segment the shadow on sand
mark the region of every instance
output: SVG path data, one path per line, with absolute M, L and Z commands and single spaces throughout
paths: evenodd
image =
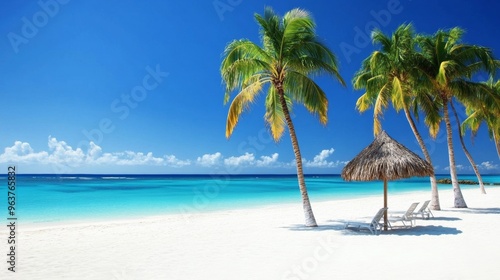
M 462 220 L 461 218 L 455 217 L 434 217 L 426 220 L 437 221 L 455 221 Z M 417 219 L 418 222 L 421 219 Z
M 395 227 L 387 231 L 382 231 L 379 235 L 388 235 L 411 236 L 415 236 L 430 235 L 434 236 L 447 235 L 457 235 L 462 233 L 462 231 L 456 228 L 452 227 L 436 226 L 432 225 L 420 226 L 418 225 L 411 228 L 405 228 Z M 330 221 L 334 224 L 319 225 L 318 227 L 307 227 L 303 225 L 291 225 L 283 228 L 293 231 L 337 231 L 343 235 L 371 235 L 370 230 L 361 230 L 345 229 L 344 224 L 345 221 Z
M 281 227 L 292 231 L 328 231 L 332 230 L 339 231 L 344 230 L 344 224 L 337 224 L 333 225 L 327 224 L 321 224 L 317 226 L 319 227 L 308 227 L 304 225 L 298 224 L 294 225 L 292 225 L 285 227 Z
M 456 228 L 452 227 L 436 226 L 432 225 L 420 226 L 418 225 L 409 229 L 403 228 L 394 228 L 388 231 L 383 231 L 380 235 L 388 235 L 411 236 L 416 236 L 429 235 L 433 236 L 448 235 L 457 235 L 462 233 L 462 231 Z
M 500 208 L 455 208 L 451 209 L 441 210 L 443 212 L 454 212 L 472 214 L 500 214 Z

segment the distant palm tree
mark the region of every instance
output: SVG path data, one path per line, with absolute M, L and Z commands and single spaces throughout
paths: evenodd
M 282 19 L 270 8 L 266 8 L 263 16 L 256 13 L 255 17 L 260 27 L 262 47 L 246 39 L 233 41 L 226 46 L 221 67 L 221 74 L 226 87 L 224 102 L 228 102 L 233 91 L 239 91 L 230 105 L 226 127 L 226 137 L 230 137 L 237 123 L 242 112 L 254 101 L 256 96 L 264 90 L 264 86 L 268 84 L 265 105 L 266 112 L 264 118 L 269 127 L 275 141 L 279 141 L 287 125 L 295 155 L 298 181 L 302 197 L 306 226 L 317 226 L 310 203 L 303 174 L 302 159 L 297 138 L 290 114 L 291 107 L 293 102 L 301 103 L 312 113 L 318 115 L 320 122 L 325 125 L 327 121 L 328 100 L 325 93 L 310 77 L 322 73 L 333 75 L 343 86 L 345 84 L 338 71 L 336 56 L 322 43 L 318 39 L 315 33 L 315 24 L 309 13 L 303 10 L 295 9 L 287 12 Z
M 419 109 L 425 111 L 427 124 L 434 128 L 439 119 L 439 109 L 433 100 L 432 96 L 418 90 L 419 85 L 417 81 L 419 72 L 415 70 L 415 48 L 414 31 L 411 24 L 402 24 L 389 38 L 379 30 L 375 30 L 372 34 L 373 44 L 381 44 L 381 49 L 373 52 L 368 58 L 363 61 L 362 68 L 354 75 L 353 84 L 355 89 L 365 89 L 366 91 L 357 101 L 356 106 L 359 111 L 363 112 L 374 106 L 374 134 L 378 135 L 381 130 L 380 117 L 390 102 L 397 111 L 403 109 L 408 122 L 421 149 L 427 162 L 432 165 L 432 160 L 421 136 L 411 115 L 410 110 L 413 106 L 416 117 Z M 439 198 L 436 178 L 434 174 L 430 177 L 431 187 L 431 199 L 430 208 L 434 210 L 440 210 Z
M 494 82 L 492 77 L 488 81 L 481 83 L 483 87 L 479 87 L 479 90 L 477 94 L 477 98 L 467 100 L 465 105 L 467 117 L 463 122 L 461 126 L 462 131 L 468 128 L 471 129 L 472 135 L 476 135 L 482 122 L 486 123 L 490 137 L 494 140 L 498 156 L 500 157 L 500 80 Z M 480 179 L 479 183 L 481 192 L 484 194 L 486 193 L 483 182 Z
M 478 180 L 479 186 L 480 186 L 480 190 L 483 194 L 487 194 L 486 193 L 483 180 L 478 168 L 470 153 L 467 148 L 463 139 L 463 132 L 462 127 L 460 124 L 460 120 L 454 104 L 453 100 L 451 100 L 450 104 L 456 120 L 458 125 L 458 133 L 461 145 L 464 152 L 469 161 Z
M 436 97 L 437 102 L 442 108 L 442 116 L 444 120 L 446 129 L 448 147 L 450 174 L 454 192 L 454 207 L 459 208 L 468 208 L 458 183 L 452 137 L 452 129 L 449 114 L 449 105 L 454 96 L 459 102 L 466 103 L 468 99 L 474 99 L 477 95 L 479 83 L 471 82 L 472 76 L 482 70 L 486 71 L 490 74 L 494 73 L 496 66 L 491 50 L 484 47 L 459 43 L 464 33 L 462 29 L 457 27 L 448 31 L 440 30 L 431 36 L 418 36 L 417 39 L 422 55 L 419 60 L 418 67 L 426 80 L 427 90 Z

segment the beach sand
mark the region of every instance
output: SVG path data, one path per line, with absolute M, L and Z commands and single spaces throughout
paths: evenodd
M 303 226 L 303 212 L 300 204 L 274 206 L 205 213 L 181 214 L 147 218 L 140 220 L 99 222 L 82 224 L 50 225 L 18 225 L 15 274 L 7 270 L 7 231 L 4 225 L 0 231 L 2 260 L 0 267 L 0 279 L 236 279 L 481 279 L 500 279 L 500 237 L 500 187 L 487 187 L 488 195 L 481 195 L 479 189 L 462 190 L 469 209 L 451 209 L 453 201 L 451 186 L 440 188 L 441 211 L 434 211 L 435 219 L 418 220 L 415 228 L 392 230 L 373 237 L 368 231 L 353 231 L 343 229 L 344 220 L 370 219 L 383 204 L 382 195 L 355 199 L 311 202 L 319 227 L 307 228 Z M 422 202 L 430 198 L 430 191 L 393 195 L 389 194 L 389 210 L 406 210 L 412 202 Z

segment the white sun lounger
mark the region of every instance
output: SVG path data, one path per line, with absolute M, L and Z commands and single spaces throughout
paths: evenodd
M 356 229 L 354 230 L 366 229 L 370 230 L 371 233 L 374 234 L 378 235 L 382 229 L 383 225 L 380 221 L 384 215 L 384 211 L 388 208 L 381 208 L 370 222 L 366 222 L 350 221 L 345 224 L 345 228 L 348 229 Z
M 416 217 L 421 216 L 423 220 L 424 219 L 429 219 L 431 215 L 433 217 L 434 217 L 432 213 L 428 207 L 430 200 L 426 200 L 422 205 L 419 210 L 413 213 L 413 217 Z
M 419 203 L 415 202 L 416 203 L 412 203 L 408 209 L 403 215 L 399 216 L 393 216 L 391 215 L 388 219 L 389 225 L 392 229 L 392 224 L 390 223 L 398 222 L 402 222 L 405 228 L 409 228 L 413 226 L 415 220 L 413 215 L 415 210 Z M 410 224 L 408 226 L 407 222 L 408 223 Z

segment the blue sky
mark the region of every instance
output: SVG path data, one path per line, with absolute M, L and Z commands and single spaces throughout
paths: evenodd
M 320 77 L 316 79 L 329 97 L 329 123 L 324 127 L 300 105 L 294 106 L 293 117 L 307 173 L 340 173 L 343 166 L 373 140 L 371 111 L 361 114 L 355 110 L 355 102 L 362 92 L 353 90 L 350 81 L 363 60 L 375 48 L 366 40 L 375 26 L 390 34 L 401 23 L 413 22 L 418 32 L 431 34 L 440 28 L 462 27 L 467 31 L 464 42 L 488 46 L 500 57 L 500 47 L 497 12 L 500 5 L 494 1 L 426 1 L 406 0 L 372 1 L 364 0 L 342 1 L 248 1 L 242 0 L 190 1 L 117 1 L 41 0 L 37 1 L 3 1 L 0 10 L 0 94 L 3 106 L 0 112 L 0 167 L 5 170 L 8 164 L 16 164 L 21 172 L 28 173 L 295 173 L 293 152 L 287 133 L 279 143 L 272 142 L 263 120 L 263 95 L 241 119 L 230 140 L 225 139 L 225 122 L 228 106 L 223 105 L 224 90 L 219 71 L 222 53 L 227 43 L 234 39 L 246 38 L 259 42 L 259 33 L 253 14 L 263 12 L 265 6 L 271 6 L 280 14 L 297 7 L 310 11 L 317 22 L 317 34 L 337 55 L 340 62 L 340 73 L 349 84 L 345 89 L 330 78 Z M 465 137 L 467 145 L 483 173 L 499 173 L 500 167 L 494 145 L 483 126 L 473 141 L 469 132 Z M 419 154 L 419 148 L 403 114 L 388 109 L 383 120 L 383 127 L 391 136 Z M 437 173 L 446 173 L 448 164 L 445 133 L 443 128 L 435 141 L 430 138 L 424 126 L 419 125 L 428 145 Z M 457 164 L 460 173 L 473 173 L 455 138 Z

